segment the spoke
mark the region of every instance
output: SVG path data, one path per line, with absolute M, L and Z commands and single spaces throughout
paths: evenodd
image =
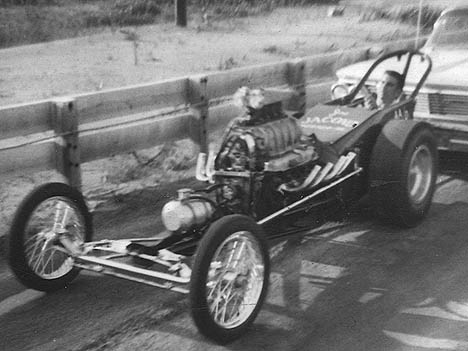
M 241 261 L 242 255 L 245 250 L 246 244 L 247 243 L 243 240 L 241 243 L 240 247 L 236 250 L 236 261 L 235 259 L 236 266 Z
M 46 239 L 41 236 L 43 236 L 43 232 L 42 231 L 33 235 L 28 239 L 25 242 L 25 246 L 29 245 L 29 243 L 33 241 L 36 242 L 39 240 L 44 239 Z
M 233 281 L 231 280 L 232 281 L 228 281 L 228 282 L 221 292 L 219 293 L 223 296 L 224 296 L 227 290 L 231 288 L 232 288 Z
M 54 269 L 54 260 L 51 260 L 51 272 L 52 272 L 56 271 Z M 58 254 L 58 251 L 54 249 L 56 253 L 57 252 Z M 52 258 L 52 255 L 51 256 Z
M 30 256 L 29 261 L 30 265 L 32 265 L 34 261 L 41 257 L 41 247 L 44 245 L 41 243 L 47 239 L 37 240 L 33 247 L 33 251 L 31 255 Z
M 233 293 L 231 290 L 231 293 L 226 297 L 225 301 L 225 305 L 224 320 L 226 320 L 225 315 L 228 308 L 230 304 L 233 299 L 239 296 L 240 295 L 236 292 Z M 231 309 L 231 314 L 229 317 L 230 321 L 234 317 L 233 314 L 235 315 L 235 310 L 239 310 L 239 307 L 242 307 L 236 302 L 231 306 L 236 305 L 234 310 L 234 308 Z
M 225 322 L 225 316 L 227 305 L 227 300 L 226 296 L 230 296 L 230 293 L 232 290 L 233 281 L 229 281 L 220 293 L 219 297 L 218 298 L 220 301 L 220 305 L 223 301 L 224 303 L 222 304 L 223 306 L 221 311 L 222 315 L 222 321 Z M 227 290 L 229 290 L 229 292 L 227 295 Z
M 216 297 L 213 303 L 213 305 L 214 307 L 212 312 L 214 312 L 215 318 L 218 314 L 220 301 L 219 297 Z
M 221 310 L 221 316 L 220 318 L 221 322 L 226 323 L 226 316 L 227 304 L 225 301 Z
M 54 254 L 50 253 L 46 261 L 44 262 L 42 271 L 41 272 L 42 276 L 44 274 L 46 274 L 46 270 L 47 266 L 52 259 Z M 49 247 L 43 251 L 43 255 L 44 257 L 46 253 L 53 250 L 55 251 L 54 249 Z
M 46 239 L 36 238 L 39 240 L 34 241 L 34 243 L 30 245 L 28 245 L 25 251 L 26 255 L 31 257 L 31 258 L 35 256 L 36 252 L 38 247 L 41 246 L 41 241 Z M 30 252 L 30 256 L 29 254 Z
M 213 312 L 215 310 L 217 310 L 217 305 L 219 304 L 220 288 L 220 282 L 222 281 L 218 281 L 216 285 L 212 290 L 212 293 L 209 299 L 210 300 L 212 300 L 211 308 L 211 312 Z M 212 295 L 214 294 L 215 296 L 213 297 Z M 214 293 L 217 292 L 216 294 Z
M 208 299 L 212 298 L 213 295 L 217 289 L 219 289 L 220 284 L 222 283 L 222 279 L 218 279 L 217 277 L 221 277 L 225 275 L 227 270 L 226 268 L 221 272 L 217 272 L 214 276 L 213 274 L 214 279 L 210 281 L 215 283 L 214 287 L 210 288 L 210 292 L 208 296 Z
M 33 266 L 33 271 L 38 272 L 39 272 L 39 268 L 38 270 L 40 264 L 42 263 L 43 259 L 43 254 L 41 251 L 40 254 L 39 253 L 38 258 L 34 267 Z
M 228 267 L 230 266 L 233 259 L 235 255 L 237 244 L 238 246 L 238 241 L 234 241 L 233 246 L 230 251 L 229 257 L 226 264 L 226 267 Z M 222 252 L 221 250 L 220 254 Z M 227 245 L 229 244 L 228 242 Z

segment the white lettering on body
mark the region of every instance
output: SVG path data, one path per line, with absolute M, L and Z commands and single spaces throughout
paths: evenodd
M 359 123 L 358 121 L 345 118 L 339 116 L 345 116 L 349 115 L 349 112 L 344 111 L 337 107 L 334 111 L 327 116 L 323 117 L 313 116 L 315 117 L 308 117 L 303 121 L 301 123 L 302 126 L 307 127 L 316 126 L 318 125 L 329 124 L 341 126 L 348 128 L 355 128 Z
M 360 124 L 357 120 L 352 120 L 340 117 L 336 117 L 332 115 L 329 115 L 325 117 L 320 117 L 316 116 L 312 117 L 307 117 L 303 122 L 302 120 L 301 125 L 305 127 L 310 126 L 325 124 L 329 124 L 342 126 L 348 128 L 353 128 Z

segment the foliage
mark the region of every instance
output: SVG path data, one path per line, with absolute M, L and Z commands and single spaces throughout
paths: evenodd
M 54 11 L 43 11 L 42 8 L 35 6 L 25 6 L 18 9 L 14 8 L 6 8 L 0 11 L 0 47 L 11 46 L 25 41 L 29 43 L 41 42 L 51 40 L 75 36 L 78 34 L 83 24 L 80 20 L 80 16 L 76 16 L 76 11 L 58 7 L 54 8 Z
M 219 61 L 217 69 L 220 70 L 228 70 L 233 68 L 239 65 L 237 61 L 232 57 L 228 57 L 230 58 L 224 60 L 222 59 Z
M 47 5 L 53 5 L 57 3 L 57 0 L 0 0 L 0 7 L 11 6 L 28 6 Z
M 174 0 L 0 0 L 0 47 L 58 39 L 76 36 L 94 30 L 99 27 L 134 26 L 154 23 L 158 21 L 174 21 Z M 253 16 L 269 12 L 280 6 L 305 6 L 321 4 L 337 4 L 339 0 L 187 0 L 189 17 L 201 14 L 204 20 L 208 25 L 210 20 L 218 20 L 228 18 Z M 366 8 L 360 20 L 368 21 L 382 19 L 393 20 L 405 23 L 416 24 L 418 7 L 414 6 L 399 7 L 373 8 Z M 422 22 L 423 28 L 430 28 L 440 13 L 439 9 L 423 6 Z
M 361 16 L 361 20 L 366 21 L 378 20 L 380 19 L 393 20 L 398 22 L 416 25 L 418 20 L 419 6 L 394 6 L 396 7 L 384 8 L 370 8 L 363 12 Z M 423 29 L 431 29 L 437 19 L 441 13 L 441 9 L 423 5 L 421 15 L 421 25 Z
M 262 1 L 250 0 L 193 0 L 194 4 L 200 8 L 202 12 L 208 10 L 218 17 L 243 17 L 252 16 L 271 11 L 275 8 L 283 6 L 304 6 L 322 4 L 335 4 L 339 2 L 339 0 L 266 0 Z
M 161 14 L 161 6 L 168 1 L 146 0 L 119 0 L 111 5 L 110 12 L 111 22 L 120 25 L 139 25 L 153 23 L 156 17 Z

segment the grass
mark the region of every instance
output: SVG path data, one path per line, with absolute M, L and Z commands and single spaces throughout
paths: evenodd
M 77 36 L 96 32 L 101 28 L 145 25 L 160 22 L 174 21 L 173 0 L 82 0 L 78 1 L 66 0 L 0 0 L 0 47 L 4 47 L 41 42 Z M 260 15 L 281 6 L 306 6 L 320 4 L 336 4 L 337 0 L 268 0 L 257 2 L 250 0 L 196 0 L 191 2 L 188 12 L 192 17 L 201 16 L 206 21 L 215 21 L 233 17 L 244 17 Z M 406 23 L 416 24 L 417 18 L 417 6 L 395 6 L 382 8 L 378 7 L 366 8 L 361 16 L 361 21 L 369 21 L 381 19 L 388 19 Z M 440 9 L 428 6 L 423 6 L 422 28 L 431 28 L 434 22 L 440 13 Z
M 366 8 L 361 14 L 361 21 L 370 21 L 382 19 L 391 20 L 402 23 L 416 25 L 418 19 L 419 7 L 413 5 L 401 6 L 402 5 L 385 8 Z M 422 6 L 421 19 L 421 27 L 425 30 L 430 30 L 441 13 L 441 9 L 437 7 L 426 6 Z
M 48 1 L 37 5 L 9 6 L 4 5 L 0 10 L 0 47 L 41 42 L 72 37 L 95 32 L 100 28 L 130 26 L 149 24 L 161 20 L 165 21 L 170 20 L 173 15 L 169 4 L 158 5 L 156 1 L 146 0 L 90 1 L 83 2 L 83 0 L 78 3 L 70 2 L 61 3 Z
M 236 67 L 240 65 L 239 64 L 233 57 L 229 57 L 228 59 L 220 59 L 217 69 L 221 71 L 226 70 L 228 70 Z
M 101 28 L 145 25 L 154 23 L 174 21 L 173 0 L 81 0 L 77 1 L 69 0 L 0 0 L 0 47 L 4 47 L 41 42 L 78 36 L 95 32 Z M 215 20 L 219 20 L 224 18 L 253 16 L 268 12 L 279 6 L 305 6 L 315 4 L 335 3 L 337 0 L 268 0 L 256 2 L 252 0 L 195 0 L 189 2 L 188 17 L 201 16 Z

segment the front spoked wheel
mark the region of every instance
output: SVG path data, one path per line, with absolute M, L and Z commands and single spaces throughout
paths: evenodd
M 78 271 L 74 266 L 73 249 L 79 250 L 83 243 L 92 239 L 92 219 L 85 202 L 80 192 L 63 183 L 48 183 L 36 189 L 27 196 L 20 205 L 14 217 L 10 232 L 10 243 L 9 262 L 12 270 L 19 280 L 27 287 L 42 291 L 52 291 L 62 288 L 71 282 L 76 276 Z
M 211 226 L 200 242 L 195 256 L 192 273 L 190 291 L 191 312 L 196 325 L 202 334 L 219 343 L 226 343 L 232 341 L 242 335 L 255 319 L 262 305 L 267 293 L 269 274 L 269 257 L 267 243 L 260 226 L 247 216 L 237 215 L 231 215 L 220 219 Z

